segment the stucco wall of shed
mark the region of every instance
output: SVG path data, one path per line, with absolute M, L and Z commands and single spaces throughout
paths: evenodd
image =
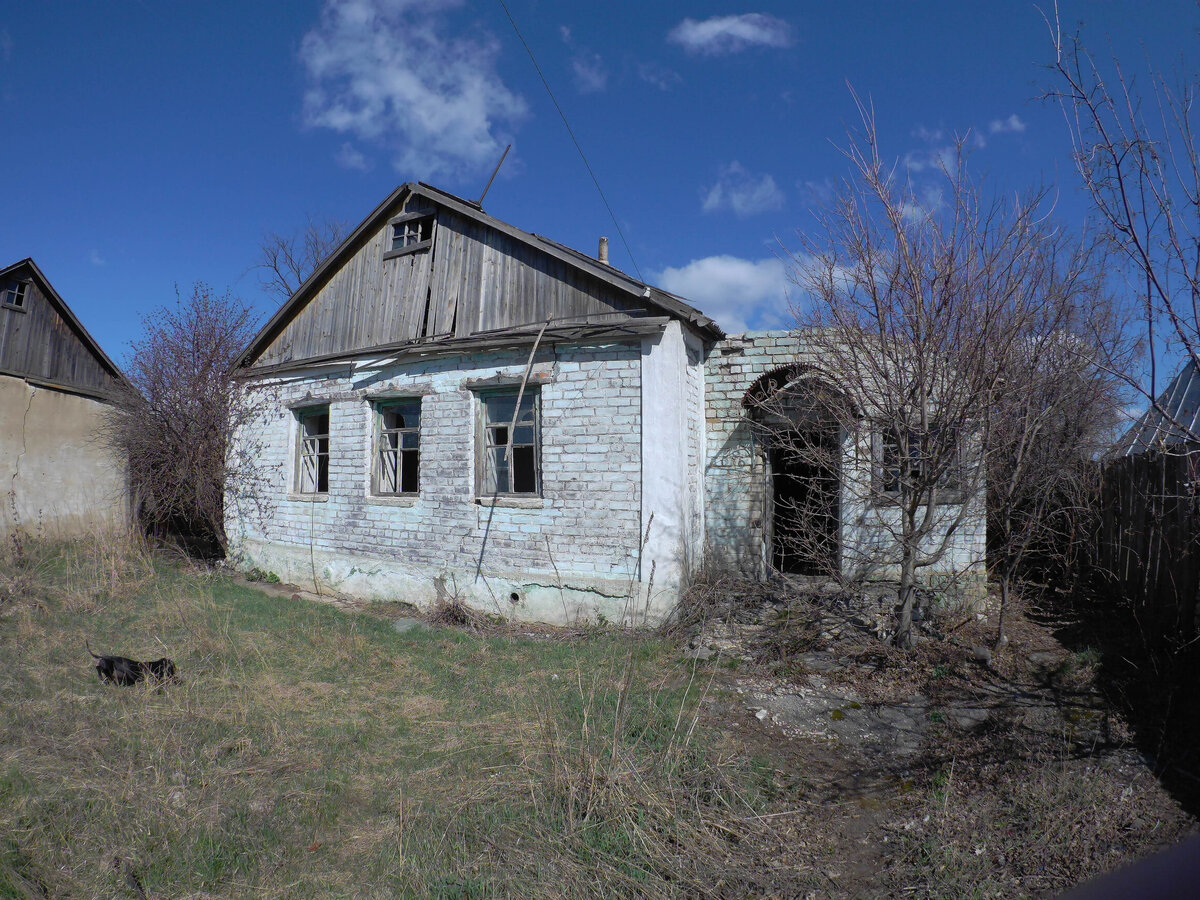
M 15 530 L 52 537 L 76 537 L 127 525 L 129 509 L 126 469 L 123 461 L 98 438 L 107 406 L 98 400 L 32 385 L 21 378 L 0 374 L 0 488 L 4 495 L 0 534 L 9 534 Z
M 368 599 L 408 601 L 424 608 L 453 593 L 477 608 L 515 619 L 560 622 L 594 620 L 654 622 L 671 613 L 699 541 L 698 429 L 676 425 L 667 413 L 680 407 L 687 418 L 686 387 L 699 391 L 699 375 L 687 372 L 687 343 L 678 326 L 643 342 L 540 348 L 531 372 L 540 392 L 542 499 L 490 506 L 475 497 L 477 401 L 472 384 L 485 379 L 521 380 L 529 349 L 448 356 L 352 370 L 352 366 L 257 381 L 252 389 L 265 413 L 235 438 L 235 451 L 255 461 L 256 497 L 230 495 L 227 502 L 227 530 L 234 556 L 244 568 L 257 567 L 291 583 Z M 371 396 L 384 391 L 422 395 L 420 496 L 413 499 L 383 499 L 370 495 L 373 416 Z M 330 492 L 317 498 L 293 493 L 297 405 L 330 403 L 331 435 Z M 643 454 L 651 443 L 660 448 L 643 468 Z M 676 365 L 682 365 L 677 378 L 663 380 Z M 696 487 L 689 501 L 685 493 L 689 481 Z M 642 393 L 651 376 L 657 387 Z
M 705 474 L 706 564 L 715 570 L 727 570 L 758 579 L 767 574 L 769 561 L 766 534 L 770 484 L 765 451 L 756 437 L 742 402 L 747 392 L 760 376 L 796 363 L 819 364 L 799 333 L 783 331 L 760 331 L 734 335 L 712 346 L 708 356 L 705 379 L 707 454 Z M 869 435 L 842 435 L 841 570 L 844 577 L 885 580 L 897 576 L 898 548 L 893 537 L 895 511 L 864 502 L 872 473 Z M 946 538 L 946 523 L 959 518 L 957 507 L 947 506 L 935 511 L 940 523 L 925 546 L 931 550 L 945 540 L 946 548 L 938 563 L 922 571 L 922 577 L 931 582 L 966 575 L 977 581 L 985 573 L 986 519 L 982 495 L 967 499 L 970 507 L 953 534 Z

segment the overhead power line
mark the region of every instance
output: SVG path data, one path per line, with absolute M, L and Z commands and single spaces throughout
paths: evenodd
M 640 281 L 645 281 L 619 223 L 584 152 L 536 59 L 532 50 L 522 34 L 504 0 L 498 0 L 519 39 L 524 47 L 536 71 L 580 156 L 603 202 Z

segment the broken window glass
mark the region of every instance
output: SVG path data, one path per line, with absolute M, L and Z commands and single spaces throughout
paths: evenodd
M 330 417 L 328 407 L 300 411 L 298 415 L 300 430 L 300 453 L 298 479 L 298 489 L 300 493 L 327 493 L 329 489 L 329 456 L 330 436 L 329 431 Z
M 380 404 L 378 408 L 378 422 L 376 492 L 383 495 L 417 494 L 419 490 L 418 479 L 420 456 L 420 418 L 421 402 L 419 397 L 400 401 Z
M 521 400 L 520 410 L 514 426 L 514 412 L 517 408 L 517 390 L 481 395 L 484 421 L 484 456 L 481 483 L 481 493 L 486 496 L 501 494 L 540 494 L 538 423 L 538 407 L 539 395 L 536 388 L 527 388 Z M 511 457 L 508 451 L 511 428 Z

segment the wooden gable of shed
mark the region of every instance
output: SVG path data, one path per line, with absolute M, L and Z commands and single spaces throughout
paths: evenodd
M 0 269 L 0 294 L 5 294 L 13 285 L 24 285 L 20 307 L 0 302 L 0 373 L 24 378 L 45 385 L 97 396 L 108 396 L 123 380 L 116 366 L 99 347 L 30 258 Z

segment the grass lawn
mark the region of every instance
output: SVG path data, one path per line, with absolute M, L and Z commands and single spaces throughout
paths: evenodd
M 707 684 L 654 637 L 602 632 L 568 638 L 512 632 L 481 634 L 430 626 L 398 635 L 387 618 L 269 596 L 226 579 L 159 561 L 118 540 L 107 545 L 10 547 L 0 580 L 0 897 L 375 897 L 686 896 L 705 889 L 760 892 L 755 859 L 740 860 L 737 848 L 772 790 L 761 766 L 720 756 L 693 714 Z M 84 644 L 101 653 L 174 658 L 183 682 L 160 689 L 101 685 Z

